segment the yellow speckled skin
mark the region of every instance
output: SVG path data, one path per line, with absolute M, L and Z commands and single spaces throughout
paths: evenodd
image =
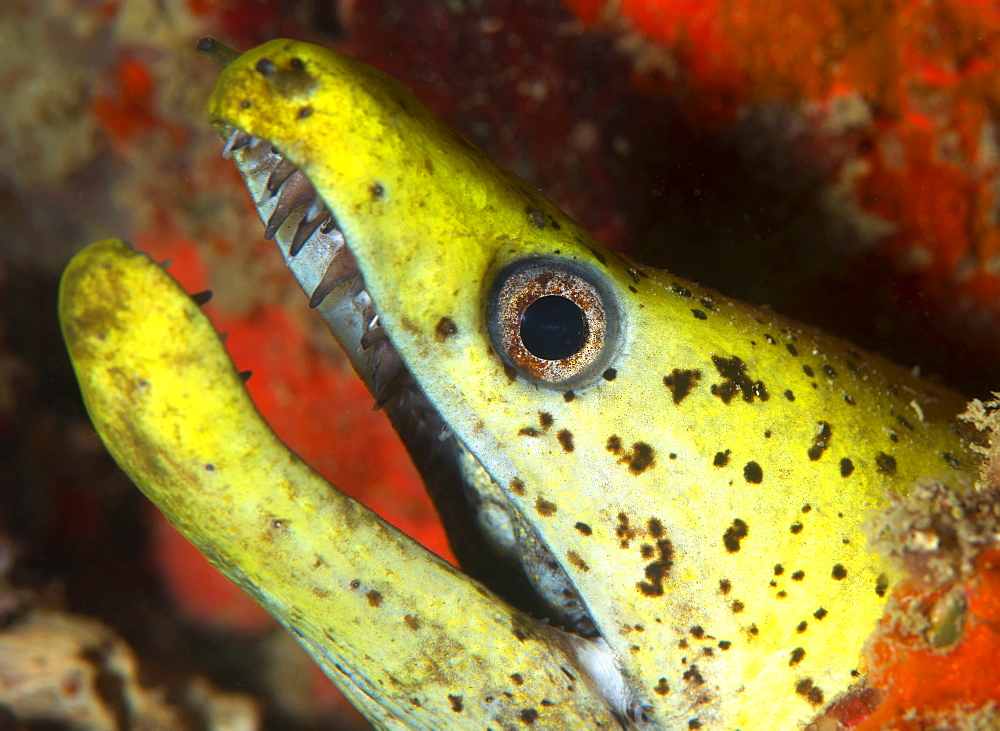
M 198 307 L 161 267 L 118 240 L 93 243 L 73 259 L 62 278 L 59 309 L 62 329 L 91 419 L 117 462 L 169 519 L 226 575 L 266 607 L 300 641 L 351 700 L 379 728 L 522 728 L 528 719 L 548 727 L 610 728 L 617 724 L 577 667 L 571 638 L 518 612 L 331 486 L 280 442 L 257 412 L 221 342 Z M 580 680 L 570 683 L 562 667 Z
M 567 571 L 654 723 L 671 728 L 753 729 L 798 728 L 858 679 L 860 646 L 880 615 L 890 577 L 880 559 L 868 550 L 859 525 L 873 511 L 922 475 L 960 481 L 974 463 L 950 423 L 963 399 L 831 337 L 625 259 L 608 250 L 526 183 L 493 163 L 444 125 L 396 81 L 353 59 L 310 45 L 279 39 L 246 53 L 224 71 L 207 110 L 213 123 L 269 140 L 306 174 L 335 215 L 357 259 L 386 331 L 432 402 L 513 501 Z M 574 260 L 612 291 L 622 315 L 612 370 L 572 389 L 539 386 L 508 376 L 491 342 L 485 301 L 496 275 L 505 265 L 531 255 Z M 441 318 L 450 318 L 457 331 L 446 338 L 434 337 Z M 279 73 L 266 76 L 254 69 L 262 58 L 275 64 Z

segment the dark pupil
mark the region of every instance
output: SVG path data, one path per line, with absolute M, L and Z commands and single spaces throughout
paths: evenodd
M 582 348 L 587 334 L 586 320 L 583 311 L 573 302 L 565 297 L 552 295 L 539 298 L 526 308 L 521 319 L 520 332 L 523 345 L 531 353 L 540 359 L 555 361 L 572 356 Z

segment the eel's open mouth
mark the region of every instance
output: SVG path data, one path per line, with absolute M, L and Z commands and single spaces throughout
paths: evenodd
M 226 141 L 222 157 L 233 159 L 244 178 L 265 226 L 264 237 L 276 241 L 286 263 L 309 296 L 309 306 L 319 312 L 377 402 L 376 407 L 384 410 L 407 448 L 437 508 L 462 569 L 517 606 L 587 638 L 599 633 L 569 577 L 547 550 L 528 521 L 523 519 L 475 456 L 458 439 L 427 398 L 380 323 L 378 311 L 335 215 L 303 172 L 271 143 L 233 127 L 222 132 Z

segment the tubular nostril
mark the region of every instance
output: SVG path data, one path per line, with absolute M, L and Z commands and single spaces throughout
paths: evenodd
M 266 77 L 273 77 L 277 72 L 277 66 L 270 59 L 262 58 L 256 64 L 255 69 L 257 72 Z

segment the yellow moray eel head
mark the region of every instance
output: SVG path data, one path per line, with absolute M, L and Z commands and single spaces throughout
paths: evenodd
M 417 398 L 447 430 L 445 436 L 496 555 L 514 556 L 552 621 L 590 639 L 589 676 L 625 724 L 663 728 L 760 729 L 801 727 L 862 678 L 859 651 L 879 615 L 894 575 L 867 546 L 860 523 L 923 475 L 961 483 L 976 466 L 951 423 L 964 404 L 959 397 L 834 338 L 621 257 L 603 246 L 527 183 L 496 165 L 440 121 L 398 83 L 377 70 L 328 49 L 278 39 L 235 58 L 224 69 L 207 111 L 254 192 L 268 230 L 318 309 L 346 345 L 359 370 L 381 402 Z M 358 661 L 352 672 L 379 674 L 379 658 Z M 453 603 L 455 615 L 480 609 Z

